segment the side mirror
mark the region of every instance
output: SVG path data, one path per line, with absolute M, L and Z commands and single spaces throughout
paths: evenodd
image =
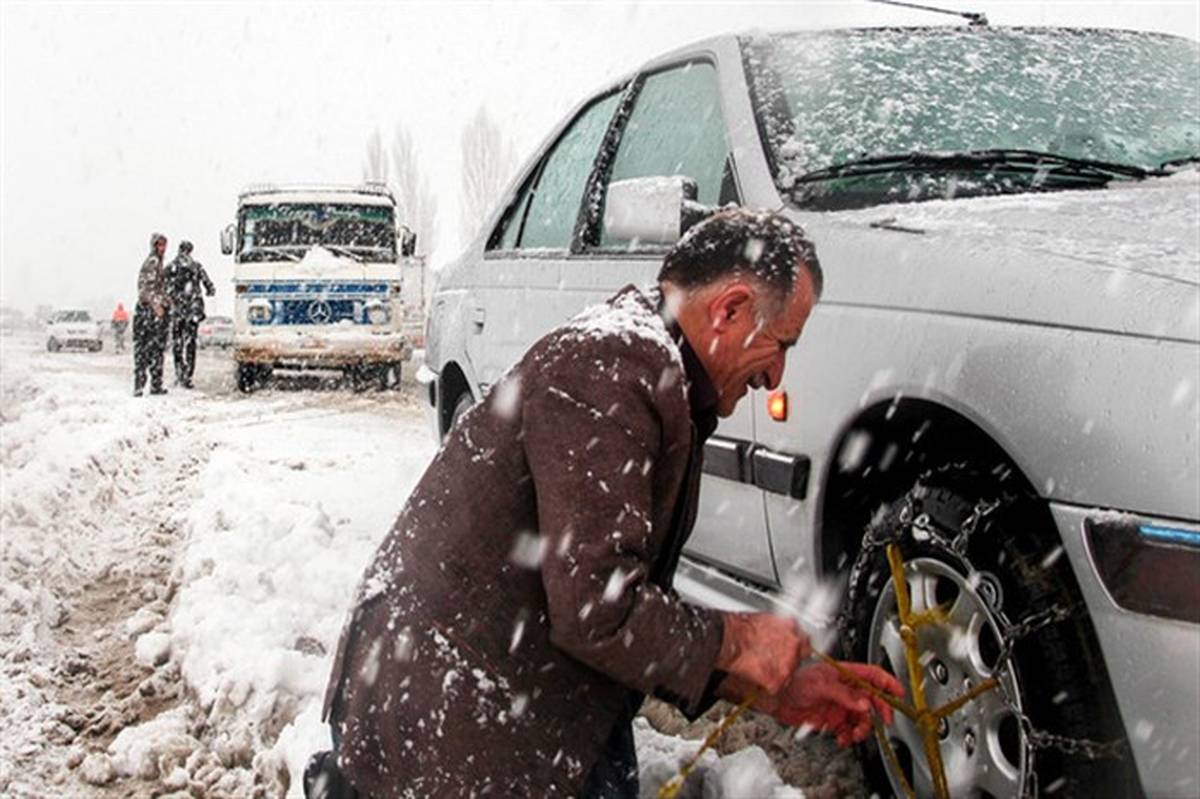
M 628 179 L 614 182 L 608 186 L 603 220 L 604 236 L 609 240 L 636 242 L 645 245 L 670 245 L 676 242 L 689 225 L 697 207 L 697 187 L 694 180 L 683 176 L 654 176 Z
M 234 252 L 234 245 L 236 234 L 236 229 L 234 225 L 230 224 L 223 229 L 220 234 L 220 242 L 222 254 L 229 255 Z
M 415 233 L 405 225 L 400 225 L 397 229 L 397 238 L 401 256 L 406 257 L 414 255 L 416 247 L 417 238 Z

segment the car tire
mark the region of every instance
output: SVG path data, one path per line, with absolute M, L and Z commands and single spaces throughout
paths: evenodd
M 470 391 L 464 391 L 456 398 L 450 420 L 450 424 L 447 430 L 447 435 L 456 428 L 460 419 L 474 406 L 475 401 Z
M 58 352 L 61 348 L 61 344 L 57 340 L 52 337 L 50 337 L 47 342 L 47 352 Z
M 1040 499 L 1018 486 L 1007 466 L 986 473 L 955 464 L 926 473 L 905 495 L 881 509 L 867 529 L 863 548 L 851 571 L 842 618 L 842 647 L 847 658 L 882 664 L 908 688 L 907 669 L 898 644 L 895 597 L 885 545 L 896 543 L 904 561 L 914 610 L 946 603 L 952 626 L 936 625 L 918 632 L 930 707 L 942 704 L 994 674 L 1002 684 L 955 713 L 939 731 L 951 795 L 1021 796 L 1039 791 L 1064 795 L 1140 795 L 1136 774 L 1091 620 L 1052 522 Z M 931 795 L 929 778 L 913 772 L 925 763 L 916 726 L 899 716 L 886 733 L 896 755 L 895 765 L 873 738 L 858 748 L 870 792 L 903 795 L 903 786 L 888 773 L 898 765 L 919 795 Z M 1037 745 L 1046 733 L 1091 744 L 1083 748 Z M 998 668 L 1006 637 L 1014 636 L 1008 668 Z M 1048 621 L 1017 639 L 1024 622 L 1038 618 Z

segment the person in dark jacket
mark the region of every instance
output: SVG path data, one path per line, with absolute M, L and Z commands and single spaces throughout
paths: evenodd
M 808 723 L 854 742 L 868 735 L 870 706 L 889 720 L 891 708 L 841 680 L 827 664 L 801 665 L 811 652 L 807 636 L 794 620 L 770 614 L 721 612 L 684 602 L 671 587 L 675 570 L 697 513 L 704 441 L 751 388 L 775 387 L 822 287 L 816 252 L 798 227 L 774 214 L 728 209 L 695 227 L 666 255 L 657 286 L 643 291 L 631 286 L 543 337 L 453 430 L 416 487 L 368 568 L 335 655 L 323 711 L 331 723 L 335 751 L 314 756 L 305 784 L 311 796 L 638 796 L 638 780 L 631 721 L 646 694 L 661 697 L 695 717 L 719 698 L 754 700 L 754 706 L 792 724 Z M 879 668 L 850 663 L 866 680 L 898 694 L 901 687 Z
M 167 244 L 166 236 L 156 233 L 151 236 L 150 245 L 151 251 L 143 262 L 139 272 L 137 290 L 138 299 L 134 314 L 134 357 L 135 367 L 134 396 L 141 396 L 148 372 L 151 384 L 150 394 L 167 394 L 162 384 L 163 359 L 168 325 L 167 316 L 170 304 L 163 267 L 163 259 Z
M 166 267 L 166 281 L 171 300 L 171 334 L 176 384 L 189 389 L 193 388 L 198 324 L 205 318 L 204 295 L 214 296 L 215 289 L 202 264 L 192 258 L 193 245 L 190 241 L 184 240 L 179 243 L 178 254 Z

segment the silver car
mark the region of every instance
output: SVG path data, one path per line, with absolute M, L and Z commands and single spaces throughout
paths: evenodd
M 714 38 L 664 56 L 587 98 L 551 133 L 465 255 L 443 271 L 432 300 L 423 380 L 435 433 L 440 437 L 541 334 L 626 284 L 652 282 L 664 252 L 691 220 L 726 202 L 782 210 L 811 233 L 825 269 L 827 289 L 787 367 L 780 395 L 753 394 L 707 445 L 701 513 L 676 584 L 690 598 L 726 607 L 798 605 L 809 610 L 836 594 L 838 643 L 845 655 L 885 664 L 935 707 L 982 690 L 950 715 L 898 722 L 860 752 L 871 789 L 885 795 L 935 795 L 938 754 L 950 794 L 956 796 L 1093 795 L 1196 796 L 1200 791 L 1200 180 L 1200 47 L 1185 39 L 1125 31 L 971 28 L 863 29 Z
M 202 348 L 218 347 L 225 348 L 232 347 L 234 339 L 234 323 L 230 316 L 217 315 L 207 317 L 200 323 L 197 333 L 197 343 Z

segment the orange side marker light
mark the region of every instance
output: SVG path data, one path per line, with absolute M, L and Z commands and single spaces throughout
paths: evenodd
M 786 390 L 777 390 L 769 393 L 767 400 L 767 407 L 770 418 L 775 421 L 782 422 L 787 420 L 788 416 L 788 396 Z

